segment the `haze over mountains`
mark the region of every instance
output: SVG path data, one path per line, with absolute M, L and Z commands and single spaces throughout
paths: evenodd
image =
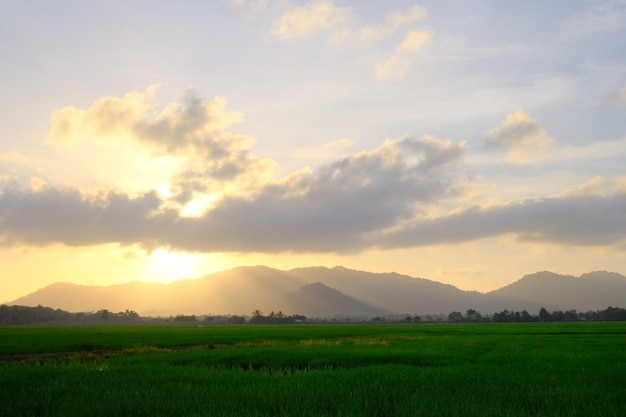
M 552 310 L 576 310 L 583 311 L 626 306 L 626 277 L 616 273 L 606 272 L 593 272 L 576 277 L 543 272 L 528 275 L 509 285 L 486 294 L 472 291 L 463 291 L 453 286 L 425 279 L 392 273 L 374 273 L 352 270 L 341 267 L 330 268 L 318 267 L 300 268 L 284 271 L 261 266 L 241 267 L 192 280 L 182 280 L 170 284 L 135 282 L 105 287 L 60 283 L 55 283 L 8 304 L 30 306 L 42 305 L 74 312 L 107 309 L 111 311 L 134 310 L 145 316 L 164 316 L 180 314 L 236 314 L 249 315 L 255 308 L 266 312 L 282 310 L 286 314 L 301 314 L 311 317 L 370 317 L 391 314 L 446 314 L 452 311 L 465 311 L 471 308 L 488 314 L 506 309 L 510 310 L 536 312 L 542 307 Z

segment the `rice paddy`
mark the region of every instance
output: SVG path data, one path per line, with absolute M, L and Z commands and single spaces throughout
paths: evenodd
M 0 416 L 411 416 L 623 416 L 626 405 L 626 323 L 577 323 L 569 324 L 533 323 L 527 324 L 431 325 L 392 325 L 192 326 L 64 327 L 0 327 Z

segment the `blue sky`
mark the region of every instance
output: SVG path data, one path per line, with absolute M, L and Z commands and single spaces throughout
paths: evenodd
M 56 280 L 104 285 L 132 280 L 161 281 L 195 277 L 239 265 L 262 264 L 283 268 L 311 265 L 338 265 L 374 271 L 395 271 L 483 291 L 498 288 L 528 273 L 546 269 L 575 275 L 599 268 L 626 273 L 626 10 L 626 1 L 558 1 L 536 2 L 469 1 L 227 1 L 3 2 L 0 6 L 0 85 L 0 260 L 7 269 L 0 283 L 0 299 L 10 300 Z

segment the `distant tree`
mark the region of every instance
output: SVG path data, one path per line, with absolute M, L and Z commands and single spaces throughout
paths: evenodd
M 449 313 L 448 317 L 448 321 L 452 322 L 459 323 L 463 321 L 463 315 L 462 313 L 457 311 L 452 311 L 454 312 Z
M 529 322 L 533 321 L 533 317 L 531 316 L 529 312 L 524 309 L 521 313 L 520 315 L 521 317 L 521 321 L 524 322 Z
M 105 321 L 110 319 L 112 314 L 109 310 L 105 309 L 100 309 L 96 314 L 98 318 Z
M 228 318 L 227 322 L 231 324 L 244 324 L 246 323 L 246 319 L 242 316 L 237 315 L 233 315 Z
M 492 321 L 494 322 L 504 323 L 509 322 L 513 322 L 515 317 L 514 312 L 510 312 L 506 309 L 500 312 L 494 313 Z
M 542 307 L 539 312 L 539 317 L 540 321 L 545 322 L 549 321 L 551 320 L 551 316 L 549 312 L 543 307 Z
M 181 322 L 187 322 L 196 321 L 196 316 L 194 315 L 177 315 L 174 319 L 174 321 Z
M 260 324 L 266 322 L 266 317 L 264 317 L 261 311 L 262 310 L 257 309 L 252 312 L 252 316 L 249 321 L 249 323 L 254 324 Z
M 472 309 L 468 309 L 465 316 L 465 320 L 469 322 L 478 322 L 482 320 L 482 316 L 480 312 L 476 310 Z

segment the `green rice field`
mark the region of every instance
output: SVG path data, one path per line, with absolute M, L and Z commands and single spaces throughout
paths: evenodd
M 137 326 L 119 327 L 97 326 L 0 327 L 0 416 L 406 416 L 626 416 L 626 323 L 522 324 L 432 325 L 313 325 L 273 326 L 253 325 L 231 326 Z

